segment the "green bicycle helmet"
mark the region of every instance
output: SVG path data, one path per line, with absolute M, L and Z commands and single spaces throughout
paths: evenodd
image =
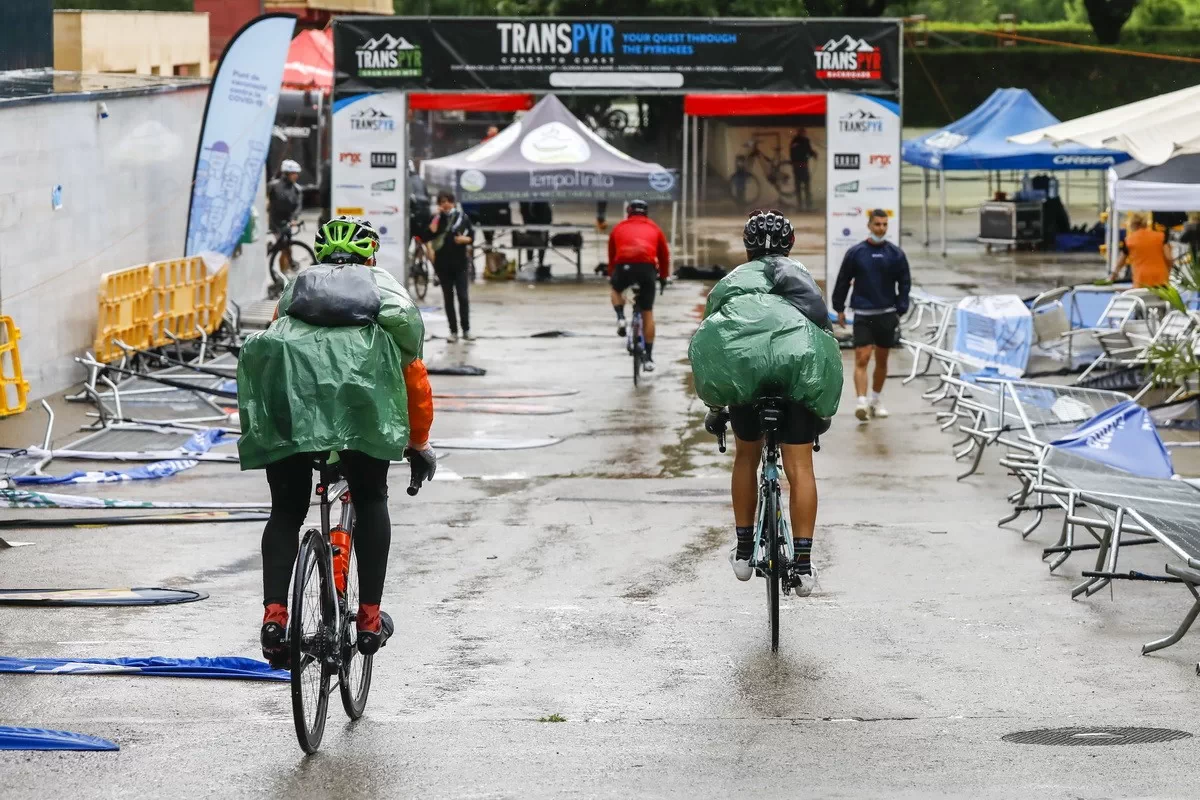
M 375 255 L 380 245 L 379 234 L 367 220 L 341 215 L 330 220 L 318 229 L 314 242 L 315 253 L 319 262 L 326 263 L 364 263 Z

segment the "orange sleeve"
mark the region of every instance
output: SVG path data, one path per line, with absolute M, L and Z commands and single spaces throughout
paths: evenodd
M 616 230 L 615 225 L 608 238 L 608 267 L 607 265 L 608 275 L 611 277 L 615 270 L 616 248 L 615 236 Z
M 421 359 L 415 359 L 403 369 L 404 378 L 406 387 L 410 428 L 410 441 L 420 444 L 428 441 L 434 415 L 432 390 L 428 378 L 427 370 Z
M 272 322 L 276 321 L 279 317 L 279 308 L 278 303 L 275 308 L 274 313 L 272 318 Z

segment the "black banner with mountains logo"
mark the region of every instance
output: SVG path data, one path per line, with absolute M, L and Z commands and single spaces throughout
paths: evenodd
M 428 91 L 494 91 L 634 93 L 851 91 L 893 96 L 899 94 L 901 26 L 897 20 L 578 18 L 463 18 L 341 17 L 334 20 L 336 87 L 339 94 L 390 89 Z

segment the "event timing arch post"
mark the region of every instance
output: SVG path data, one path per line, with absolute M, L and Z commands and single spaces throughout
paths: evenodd
M 407 92 L 645 95 L 664 94 L 813 95 L 825 100 L 828 156 L 826 270 L 835 272 L 845 250 L 864 235 L 869 210 L 882 207 L 893 218 L 888 237 L 899 239 L 902 24 L 898 19 L 775 19 L 563 18 L 540 19 L 441 17 L 338 17 L 334 22 L 335 72 L 332 183 L 333 212 L 364 215 L 379 227 L 385 246 L 382 265 L 403 274 L 407 240 L 406 99 Z M 701 169 L 699 123 L 684 115 L 679 169 L 666 164 L 672 185 L 666 190 L 680 199 L 683 247 L 676 247 L 678 263 L 694 262 Z M 587 174 L 587 165 L 563 163 L 563 181 L 548 181 L 542 168 L 536 178 L 539 185 L 604 186 L 604 176 Z M 466 203 L 483 188 L 469 171 L 459 174 L 453 191 Z M 655 172 L 645 188 L 647 195 L 663 197 L 667 179 Z M 520 163 L 508 179 L 520 180 Z

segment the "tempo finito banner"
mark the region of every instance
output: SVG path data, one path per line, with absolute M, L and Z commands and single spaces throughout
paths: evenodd
M 189 210 L 185 256 L 214 252 L 230 257 L 244 231 L 264 169 L 275 119 L 284 67 L 295 24 L 295 16 L 288 14 L 268 14 L 251 21 L 229 42 L 218 65 L 211 87 L 199 140 Z

